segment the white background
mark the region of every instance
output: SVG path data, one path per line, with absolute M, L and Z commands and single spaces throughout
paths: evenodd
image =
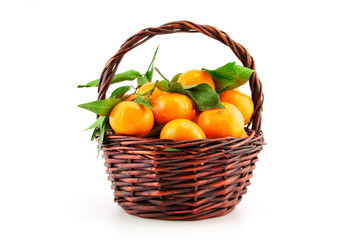
M 360 167 L 359 146 L 359 59 L 360 49 L 358 1 L 187 1 L 1 1 L 0 8 L 1 35 L 0 40 L 1 117 L 0 218 L 1 224 L 0 239 L 228 239 L 360 239 L 359 226 L 360 221 L 359 172 Z M 94 120 L 94 115 L 75 105 L 97 99 L 96 89 L 77 89 L 76 86 L 98 78 L 105 63 L 128 37 L 146 27 L 156 27 L 173 20 L 189 20 L 196 23 L 212 25 L 224 31 L 247 48 L 256 61 L 257 70 L 263 84 L 265 96 L 263 119 L 263 130 L 268 144 L 261 153 L 248 193 L 232 213 L 224 217 L 194 222 L 175 222 L 143 219 L 128 215 L 112 201 L 112 194 L 102 159 L 96 159 L 96 143 L 89 141 L 91 132 L 80 132 Z M 199 34 L 176 34 L 169 36 L 158 36 L 127 54 L 117 71 L 133 69 L 145 72 L 157 44 L 160 48 L 155 65 L 167 76 L 193 68 L 216 68 L 228 62 L 237 60 L 230 50 L 218 42 Z M 247 85 L 240 89 L 249 92 Z

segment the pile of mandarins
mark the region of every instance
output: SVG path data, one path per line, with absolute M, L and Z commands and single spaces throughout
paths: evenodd
M 132 95 L 126 95 L 123 101 L 117 104 L 111 111 L 109 115 L 109 123 L 112 129 L 118 134 L 131 136 L 144 137 L 148 135 L 155 127 L 162 126 L 160 134 L 160 139 L 186 140 L 212 138 L 211 139 L 227 137 L 248 137 L 244 127 L 251 119 L 254 109 L 254 105 L 250 97 L 236 89 L 232 90 L 227 90 L 219 94 L 221 103 L 224 108 L 215 108 L 203 111 L 196 111 L 192 100 L 183 94 L 163 91 L 154 86 L 155 82 L 149 82 L 144 84 Z M 183 86 L 187 86 L 204 83 L 208 84 L 211 88 L 215 90 L 215 84 L 210 74 L 202 70 L 191 70 L 181 74 L 176 81 Z M 149 97 L 149 101 L 152 107 L 151 109 L 140 104 L 134 101 L 137 95 L 147 92 L 152 89 L 154 89 Z

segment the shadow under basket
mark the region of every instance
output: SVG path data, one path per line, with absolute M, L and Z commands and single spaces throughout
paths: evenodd
M 261 109 L 263 102 L 263 95 L 261 82 L 255 71 L 249 80 L 251 95 L 254 105 L 254 113 L 250 124 L 247 128 L 248 137 L 240 138 L 229 137 L 218 139 L 206 139 L 179 141 L 161 139 L 120 136 L 111 131 L 106 132 L 102 146 L 103 155 L 114 193 L 114 199 L 127 213 L 146 218 L 173 220 L 197 220 L 222 216 L 232 211 L 246 193 L 260 152 L 265 144 L 261 127 Z M 157 28 L 148 28 L 141 31 L 126 40 L 117 53 L 108 61 L 101 75 L 98 90 L 99 94 L 98 99 L 104 99 L 112 79 L 121 60 L 127 52 L 156 35 L 184 32 L 200 32 L 227 45 L 244 65 L 255 70 L 255 65 L 254 61 L 245 48 L 231 39 L 227 34 L 211 26 L 195 24 L 187 21 L 180 21 L 165 24 Z

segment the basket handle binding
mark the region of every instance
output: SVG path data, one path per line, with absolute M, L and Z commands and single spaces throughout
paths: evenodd
M 234 41 L 224 32 L 212 26 L 195 24 L 189 21 L 175 21 L 173 22 L 167 23 L 156 28 L 145 28 L 129 38 L 123 43 L 118 51 L 106 64 L 101 74 L 98 89 L 98 100 L 105 99 L 107 91 L 119 65 L 124 55 L 129 51 L 157 35 L 162 35 L 174 33 L 187 32 L 191 33 L 198 32 L 206 35 L 221 42 L 229 47 L 244 66 L 255 70 L 255 63 L 254 60 L 245 47 Z M 249 79 L 249 84 L 251 91 L 251 96 L 254 103 L 254 113 L 252 117 L 252 124 L 251 128 L 260 134 L 262 116 L 261 109 L 264 99 L 261 82 L 256 71 L 255 71 Z

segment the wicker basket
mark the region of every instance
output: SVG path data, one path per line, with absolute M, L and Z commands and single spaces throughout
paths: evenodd
M 264 141 L 261 129 L 261 108 L 263 101 L 262 85 L 255 71 L 249 81 L 252 97 L 255 107 L 251 126 L 246 129 L 250 137 L 242 138 L 202 139 L 198 140 L 180 141 L 122 136 L 117 135 L 112 132 L 106 133 L 102 147 L 103 155 L 114 193 L 115 200 L 127 213 L 147 218 L 174 220 L 198 220 L 213 217 L 222 216 L 232 211 L 242 199 L 242 195 L 246 194 L 255 165 L 258 160 L 257 156 L 263 147 Z M 101 75 L 98 91 L 98 99 L 104 99 L 107 90 L 121 60 L 127 52 L 157 35 L 185 32 L 200 32 L 227 45 L 246 67 L 255 69 L 255 64 L 253 59 L 245 48 L 231 39 L 227 34 L 211 26 L 195 24 L 187 21 L 179 21 L 165 24 L 157 28 L 146 28 L 126 40 L 119 50 L 107 63 Z M 182 151 L 164 151 L 165 148 L 176 148 Z

